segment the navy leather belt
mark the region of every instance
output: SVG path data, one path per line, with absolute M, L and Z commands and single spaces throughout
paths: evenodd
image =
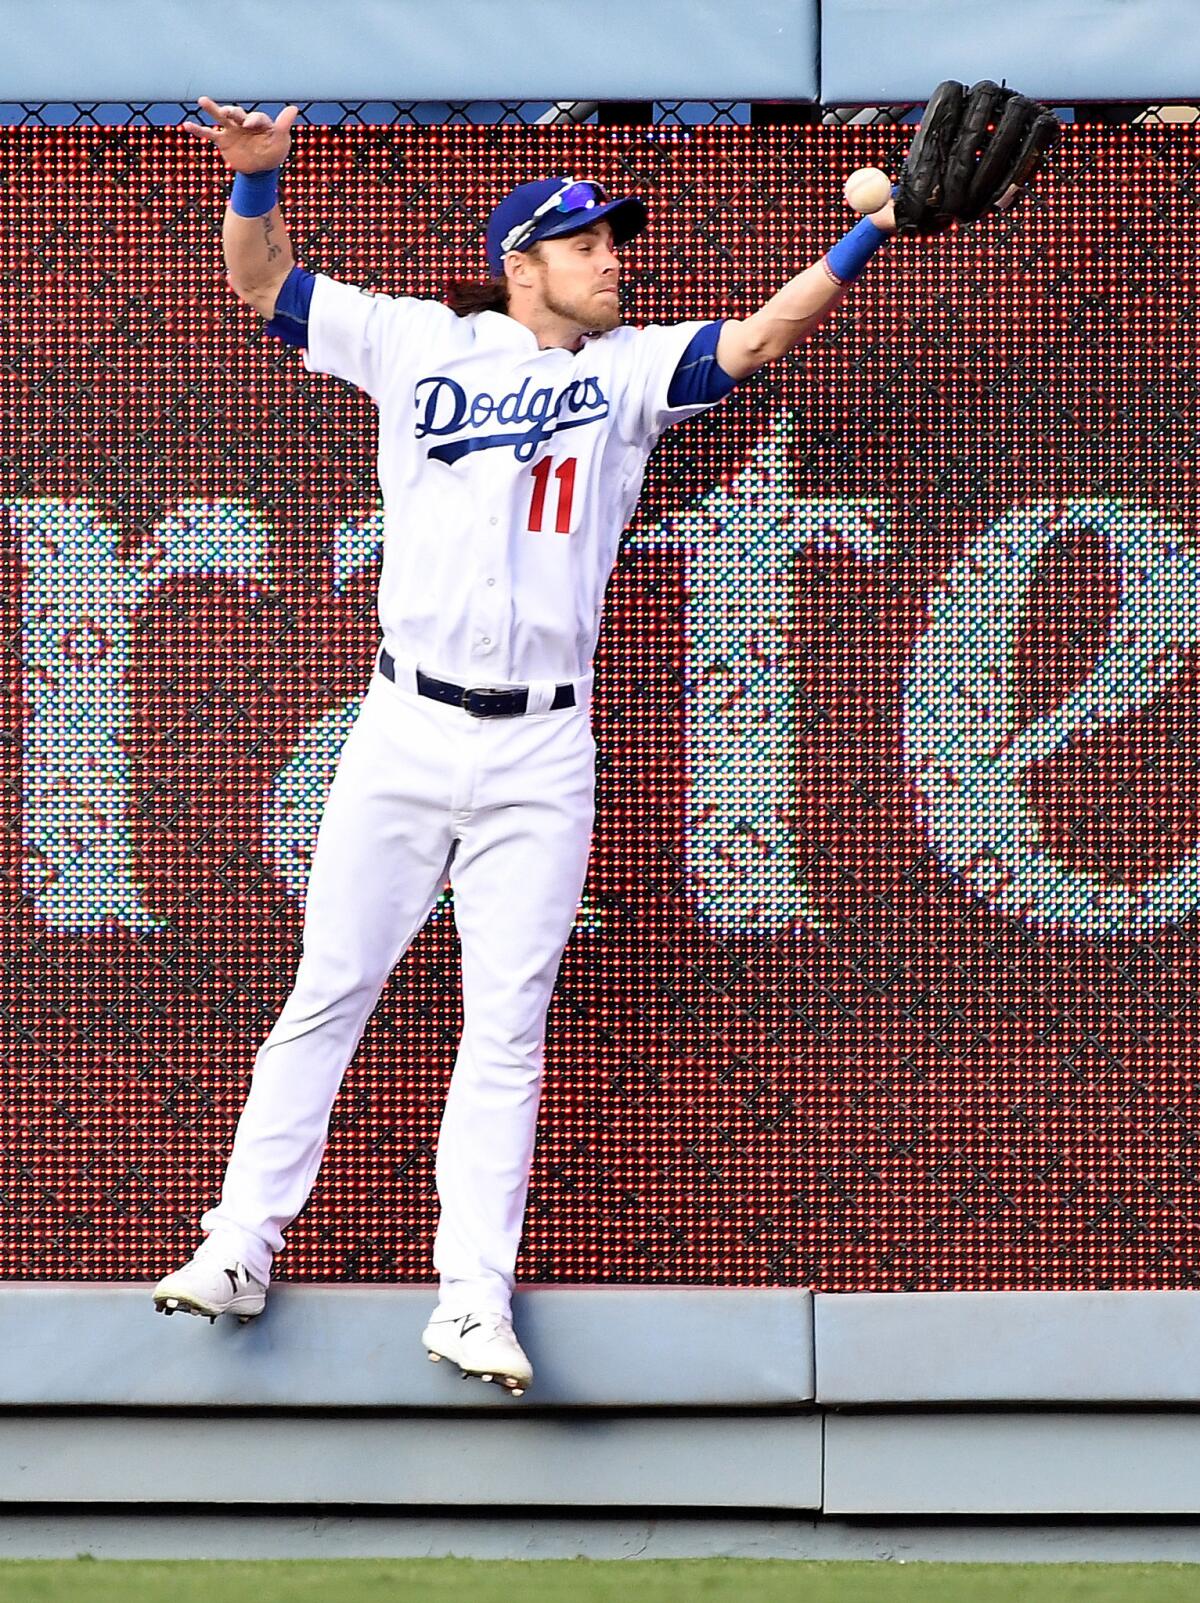
M 419 694 L 433 700 L 461 708 L 474 717 L 510 717 L 526 714 L 528 707 L 528 687 L 488 688 L 468 688 L 432 677 L 418 668 L 416 672 L 416 687 Z M 549 710 L 559 710 L 576 705 L 574 686 L 568 683 L 558 685 Z M 385 648 L 381 648 L 379 659 L 380 670 L 390 681 L 395 682 L 395 663 Z

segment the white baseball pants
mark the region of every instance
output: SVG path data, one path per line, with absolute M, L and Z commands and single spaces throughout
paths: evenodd
M 392 683 L 377 672 L 343 750 L 320 826 L 307 890 L 302 955 L 294 989 L 258 1055 L 218 1205 L 200 1221 L 206 1232 L 235 1238 L 239 1258 L 265 1284 L 285 1230 L 309 1197 L 323 1155 L 333 1101 L 387 977 L 425 922 L 448 877 L 461 941 L 464 1027 L 440 1129 L 435 1174 L 441 1210 L 433 1254 L 444 1305 L 454 1312 L 509 1311 L 540 1103 L 546 1014 L 561 957 L 577 913 L 589 855 L 594 803 L 594 750 L 586 693 L 581 707 L 509 718 L 479 719 Z

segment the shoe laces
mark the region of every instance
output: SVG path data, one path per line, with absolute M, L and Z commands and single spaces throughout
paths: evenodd
M 244 1267 L 236 1253 L 227 1244 L 223 1245 L 219 1237 L 209 1236 L 204 1239 L 193 1255 L 194 1261 L 215 1263 L 222 1268 L 236 1269 Z

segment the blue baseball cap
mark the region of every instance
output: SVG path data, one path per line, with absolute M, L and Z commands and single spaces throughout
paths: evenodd
M 540 240 L 568 235 L 592 225 L 601 218 L 608 218 L 616 245 L 625 243 L 648 225 L 648 214 L 644 203 L 637 197 L 611 199 L 600 183 L 560 176 L 524 183 L 505 196 L 490 214 L 486 236 L 488 265 L 494 277 L 502 277 L 504 256 L 512 250 L 523 250 Z

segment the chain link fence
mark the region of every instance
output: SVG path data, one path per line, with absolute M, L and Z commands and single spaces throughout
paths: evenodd
M 336 127 L 377 126 L 528 126 L 570 124 L 694 127 L 818 123 L 829 125 L 902 124 L 919 120 L 920 105 L 824 106 L 798 102 L 754 102 L 730 100 L 668 100 L 652 102 L 532 101 L 496 101 L 444 102 L 303 102 L 300 120 L 309 126 Z M 194 106 L 172 102 L 12 103 L 0 103 L 0 126 L 41 127 L 161 127 L 177 125 L 197 114 Z M 1200 120 L 1200 107 L 1193 105 L 1149 105 L 1138 103 L 1097 103 L 1055 108 L 1066 122 L 1107 124 L 1185 124 Z M 278 111 L 283 103 L 250 101 L 247 107 Z
M 535 1279 L 805 1283 L 836 1290 L 1162 1287 L 1200 1284 L 1200 1117 L 1193 1066 L 1200 979 L 1189 856 L 1200 836 L 1195 673 L 1182 669 L 1164 703 L 1137 702 L 1189 629 L 1196 442 L 1196 134 L 1136 107 L 1147 133 L 1081 128 L 1026 205 L 945 241 L 902 241 L 802 350 L 661 442 L 611 585 L 597 700 L 601 819 L 589 889 L 556 996 L 547 1097 L 523 1272 Z M 0 141 L 0 449 L 6 512 L 6 720 L 0 730 L 4 917 L 0 922 L 0 1273 L 14 1277 L 151 1278 L 187 1252 L 217 1182 L 254 1054 L 294 976 L 305 851 L 377 637 L 372 601 L 380 546 L 372 407 L 362 396 L 303 371 L 227 293 L 219 253 L 226 175 L 199 141 L 141 136 L 192 114 L 185 106 L 112 108 L 28 106 Z M 538 159 L 611 174 L 647 195 L 656 227 L 626 258 L 630 322 L 746 313 L 845 227 L 841 174 L 901 156 L 911 107 L 804 138 L 763 124 L 824 118 L 821 107 L 726 106 L 684 135 L 635 107 L 494 106 L 306 106 L 316 136 L 289 177 L 287 218 L 305 262 L 374 289 L 432 295 L 474 261 L 487 208 Z M 339 1102 L 320 1196 L 297 1225 L 283 1269 L 297 1278 L 422 1278 L 435 1214 L 431 1151 L 457 1028 L 457 946 L 445 905 L 387 988 Z M 1054 745 L 1058 704 L 1096 675 L 1109 643 L 1121 653 L 1096 693 L 1134 709 L 1133 728 Z M 944 731 L 1012 756 L 990 792 L 936 770 Z M 1174 877 L 1174 902 L 1156 914 L 1144 886 Z M 1026 854 L 1006 879 L 995 855 L 1014 841 Z M 1138 605 L 1116 628 L 1122 585 Z M 1166 614 L 1175 632 L 1137 643 Z

